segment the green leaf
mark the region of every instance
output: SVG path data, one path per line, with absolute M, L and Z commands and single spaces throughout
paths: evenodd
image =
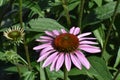
M 44 32 L 46 30 L 59 30 L 63 28 L 65 28 L 56 21 L 52 19 L 46 18 L 37 18 L 39 19 L 31 20 L 29 23 L 31 27 L 31 28 L 26 29 L 30 31 L 40 32 Z
M 91 77 L 96 77 L 97 79 L 98 80 L 112 80 L 112 76 L 111 76 L 110 72 L 109 72 L 104 60 L 103 59 L 98 57 L 92 56 L 93 57 L 88 57 L 88 61 L 89 60 L 91 64 L 91 68 L 88 70 L 83 67 L 83 69 L 81 70 L 75 69 L 77 68 L 72 69 L 69 73 L 69 75 L 78 75 L 82 74 L 87 75 Z
M 94 34 L 97 39 L 101 45 L 102 48 L 103 46 L 103 45 L 105 38 L 104 27 L 105 27 L 102 23 L 101 26 L 97 29 L 93 31 Z
M 35 73 L 31 71 L 28 71 L 23 74 L 24 78 L 24 80 L 35 80 Z
M 116 78 L 116 80 L 120 80 L 120 73 Z
M 100 7 L 102 4 L 102 0 L 94 0 L 95 3 Z
M 115 62 L 114 67 L 117 67 L 120 63 L 120 46 L 117 54 L 117 57 Z
M 110 2 L 105 5 L 101 6 L 102 7 L 97 7 L 97 8 L 90 12 L 90 14 L 89 14 L 84 18 L 83 22 L 83 26 L 85 26 L 95 24 L 100 22 L 111 17 L 113 14 L 115 8 L 116 2 L 114 1 L 115 2 Z M 120 4 L 117 11 L 118 14 L 120 11 Z
M 57 78 L 59 78 L 64 79 L 64 75 L 62 71 L 60 69 L 58 72 L 54 71 L 50 71 L 49 68 L 46 68 L 46 70 L 49 80 L 57 80 Z M 66 80 L 71 80 L 69 78 Z
M 69 11 L 74 10 L 72 9 L 76 9 L 74 8 L 77 7 L 80 3 L 80 1 L 78 0 L 74 1 L 71 1 L 69 5 L 68 6 Z
M 33 2 L 35 1 L 25 0 L 23 4 L 23 7 L 29 8 L 34 12 L 39 14 L 39 16 L 44 17 L 44 15 L 38 3 Z

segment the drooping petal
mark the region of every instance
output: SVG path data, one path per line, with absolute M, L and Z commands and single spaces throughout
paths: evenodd
M 59 57 L 56 63 L 56 71 L 58 71 L 62 66 L 64 62 L 64 53 L 60 53 Z
M 58 60 L 58 54 L 53 61 L 50 67 L 50 71 L 53 71 L 55 69 L 57 60 Z
M 100 48 L 98 47 L 93 46 L 89 45 L 80 45 L 79 47 L 80 49 L 90 53 L 97 53 L 101 52 Z
M 72 61 L 75 66 L 81 70 L 82 68 L 81 64 L 77 57 L 73 54 L 70 54 L 71 58 Z
M 49 51 L 55 51 L 52 46 L 48 46 L 50 47 L 47 47 L 41 50 L 40 55 L 42 55 Z
M 83 65 L 88 69 L 90 69 L 90 63 L 89 62 L 82 52 L 78 51 L 77 50 L 76 54 L 78 58 L 82 64 Z
M 47 44 L 44 44 L 34 47 L 33 50 L 39 50 L 43 48 L 45 48 L 50 46 L 52 45 L 45 43 Z
M 53 38 L 48 36 L 41 36 L 40 39 L 49 40 L 53 40 Z
M 97 42 L 89 41 L 83 41 L 79 42 L 81 44 L 79 45 L 86 44 L 99 44 Z
M 42 66 L 43 67 L 45 67 L 51 64 L 56 56 L 57 56 L 58 52 L 54 52 L 56 53 L 52 53 L 44 62 Z
M 75 29 L 75 27 L 72 27 L 69 32 L 69 33 L 73 34 L 73 33 Z
M 49 31 L 45 31 L 45 33 L 49 36 L 54 37 L 54 34 L 53 33 Z
M 70 71 L 71 67 L 71 61 L 70 56 L 67 52 L 65 55 L 65 64 L 67 71 Z
M 47 58 L 47 56 L 51 53 L 53 52 L 51 51 L 47 52 L 43 55 L 41 56 L 40 56 L 38 60 L 36 61 L 39 62 L 40 62 Z
M 79 38 L 83 38 L 81 37 L 87 36 L 91 34 L 91 32 L 86 32 L 88 33 L 83 33 L 77 36 Z
M 96 40 L 96 38 L 90 37 L 83 37 L 78 39 L 80 40 L 78 41 L 87 40 Z
M 48 40 L 36 39 L 36 41 L 46 43 L 51 43 L 52 41 L 53 40 Z
M 60 34 L 59 31 L 55 30 L 53 30 L 54 35 L 56 35 L 56 36 Z
M 61 29 L 62 34 L 63 33 L 67 33 L 67 32 L 65 29 Z
M 78 35 L 76 34 L 80 33 L 80 28 L 79 27 L 75 28 L 75 29 L 73 33 L 74 35 Z

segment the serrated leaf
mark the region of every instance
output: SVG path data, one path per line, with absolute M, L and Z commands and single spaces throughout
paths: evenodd
M 97 79 L 98 80 L 112 80 L 112 76 L 111 76 L 110 72 L 109 72 L 104 60 L 101 58 L 94 56 L 90 57 L 88 57 L 88 61 L 89 60 L 91 64 L 91 68 L 88 70 L 84 68 L 81 70 L 76 69 L 72 69 L 69 73 L 69 75 L 78 75 L 82 74 L 87 75 L 91 77 L 96 77 Z
M 115 2 L 110 2 L 105 5 L 101 6 L 102 7 L 97 7 L 97 8 L 90 12 L 90 14 L 89 14 L 84 18 L 83 22 L 83 26 L 85 26 L 95 24 L 100 22 L 111 17 L 113 14 L 115 8 L 116 2 L 114 1 Z M 120 13 L 120 4 L 117 11 L 117 13 Z
M 46 30 L 59 30 L 63 28 L 65 28 L 56 21 L 52 19 L 46 18 L 37 18 L 39 19 L 31 20 L 29 23 L 31 27 L 31 28 L 26 29 L 30 31 L 40 32 L 44 32 Z

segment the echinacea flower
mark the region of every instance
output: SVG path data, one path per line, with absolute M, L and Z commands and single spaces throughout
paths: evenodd
M 16 43 L 22 43 L 23 38 L 25 34 L 24 31 L 24 29 L 19 27 L 20 26 L 15 26 L 10 28 L 9 27 L 6 31 L 5 30 L 3 35 L 8 39 Z
M 41 61 L 45 60 L 42 66 L 42 67 L 46 67 L 51 64 L 50 69 L 51 71 L 54 70 L 58 71 L 62 66 L 64 63 L 68 72 L 69 71 L 70 71 L 72 63 L 79 69 L 81 70 L 82 69 L 82 65 L 88 69 L 90 68 L 90 64 L 89 62 L 83 53 L 83 51 L 87 52 L 88 53 L 99 53 L 101 51 L 99 47 L 95 46 L 95 45 L 99 43 L 92 41 L 90 40 L 94 40 L 97 38 L 89 37 L 85 37 L 91 34 L 91 32 L 84 33 L 80 34 L 80 28 L 78 27 L 72 27 L 68 33 L 66 30 L 62 29 L 61 28 L 61 32 L 56 30 L 50 31 L 45 31 L 46 36 L 41 36 L 40 39 L 35 40 L 42 43 L 42 44 L 37 46 L 32 49 L 39 51 L 40 51 L 40 56 L 38 60 L 37 61 L 37 62 L 41 62 Z

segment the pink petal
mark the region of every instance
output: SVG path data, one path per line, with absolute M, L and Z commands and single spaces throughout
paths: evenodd
M 39 57 L 40 58 L 36 61 L 39 62 L 45 59 L 46 57 L 47 59 L 47 56 L 52 52 L 50 51 L 48 52 L 47 52 L 43 55 Z
M 53 71 L 55 69 L 56 63 L 58 59 L 58 54 L 53 61 L 50 67 L 50 71 Z
M 73 34 L 73 33 L 75 29 L 75 27 L 72 27 L 69 32 L 69 33 Z
M 50 43 L 54 40 L 45 40 L 37 39 L 36 41 L 44 43 Z
M 42 50 L 41 49 L 40 55 L 42 55 L 49 51 L 55 51 L 52 46 L 48 46 L 50 47 L 47 47 Z
M 50 46 L 52 45 L 45 43 L 47 44 L 44 44 L 34 47 L 33 50 L 39 50 L 43 48 L 45 48 Z
M 98 47 L 93 46 L 89 45 L 80 45 L 79 47 L 80 49 L 90 53 L 97 53 L 101 52 L 100 48 Z
M 65 29 L 61 29 L 62 34 L 63 33 L 67 33 Z
M 53 32 L 55 35 L 59 35 L 60 34 L 57 30 L 53 30 Z
M 89 62 L 82 52 L 78 51 L 77 50 L 76 54 L 78 58 L 82 64 L 83 65 L 88 69 L 90 69 L 90 63 Z
M 58 52 L 54 52 L 56 53 L 52 53 L 45 61 L 42 66 L 43 67 L 45 67 L 51 64 L 56 56 L 57 56 Z
M 53 33 L 49 31 L 45 31 L 45 33 L 49 36 L 54 37 L 54 34 Z
M 75 66 L 81 70 L 82 68 L 81 64 L 79 60 L 74 54 L 70 54 L 71 58 L 72 61 Z
M 64 53 L 60 53 L 60 54 L 56 63 L 56 71 L 58 71 L 62 66 L 64 62 Z
M 69 53 L 66 53 L 65 56 L 65 65 L 67 69 L 67 71 L 70 71 L 71 67 L 71 61 Z
M 76 35 L 80 32 L 80 28 L 78 27 L 76 28 L 75 29 L 73 33 L 75 35 Z
M 48 36 L 42 36 L 39 38 L 46 40 L 53 40 L 53 38 Z
M 91 32 L 86 32 L 88 33 L 85 33 L 78 35 L 78 38 L 83 38 L 81 37 L 87 36 L 91 34 Z
M 87 40 L 96 40 L 96 38 L 88 37 L 83 37 L 78 39 L 80 40 L 78 41 Z
M 78 43 L 82 44 L 99 44 L 97 42 L 87 41 L 82 41 Z

